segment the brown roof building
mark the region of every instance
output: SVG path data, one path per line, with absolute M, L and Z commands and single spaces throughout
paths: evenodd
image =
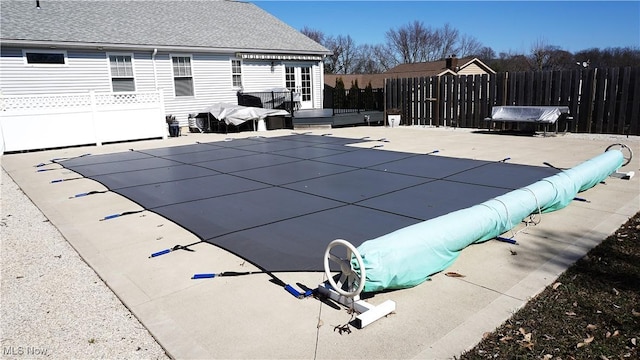
M 325 74 L 325 86 L 335 87 L 337 78 L 342 78 L 345 88 L 349 89 L 354 82 L 357 81 L 359 88 L 365 88 L 370 82 L 373 88 L 383 88 L 385 78 L 404 78 L 425 77 L 449 75 L 470 75 L 493 74 L 496 72 L 477 58 L 459 58 L 452 56 L 439 61 L 415 63 L 401 64 L 382 73 L 378 74 Z

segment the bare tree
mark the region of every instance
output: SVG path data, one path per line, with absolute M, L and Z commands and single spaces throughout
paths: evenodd
M 488 62 L 496 58 L 497 55 L 493 49 L 489 47 L 481 47 L 474 53 L 468 55 L 472 55 L 479 58 L 480 60 L 484 62 Z
M 338 46 L 336 41 L 334 37 L 330 36 L 325 41 L 323 45 L 332 52 L 332 55 L 326 56 L 324 60 L 324 68 L 326 73 L 337 74 L 338 64 L 338 54 L 341 50 Z
M 458 40 L 456 54 L 460 57 L 474 56 L 480 58 L 489 59 L 493 59 L 495 56 L 495 52 L 491 48 L 483 47 L 481 43 L 474 37 L 469 35 L 461 35 Z
M 551 45 L 548 44 L 546 40 L 542 39 L 538 39 L 532 46 L 531 51 L 531 64 L 533 69 L 538 70 L 542 70 L 548 61 L 552 50 L 554 50 Z
M 625 48 L 618 47 L 602 49 L 594 48 L 582 50 L 575 53 L 573 64 L 587 62 L 589 67 L 637 67 L 640 62 L 640 48 L 625 47 Z
M 415 20 L 414 22 L 386 32 L 386 45 L 388 49 L 392 50 L 395 55 L 395 63 L 411 63 L 428 61 L 431 53 L 435 50 L 434 45 L 437 35 L 429 28 L 425 27 L 423 23 Z
M 498 59 L 493 62 L 494 70 L 498 72 L 516 72 L 527 71 L 531 70 L 529 59 L 523 54 L 507 52 L 501 52 Z
M 358 46 L 358 50 L 357 55 L 356 64 L 354 68 L 354 72 L 357 73 L 368 74 L 379 73 L 383 71 L 379 61 L 377 61 L 376 51 L 375 47 L 367 44 L 363 44 L 365 45 Z
M 340 35 L 336 37 L 330 36 L 323 45 L 333 52 L 333 55 L 326 57 L 325 66 L 327 72 L 337 74 L 350 74 L 356 68 L 358 53 L 358 49 L 353 39 L 349 35 L 345 36 Z
M 299 31 L 303 34 L 318 43 L 322 45 L 324 45 L 325 35 L 322 31 L 305 26 Z
M 386 38 L 385 49 L 391 51 L 395 58 L 394 64 L 381 64 L 381 68 L 386 68 L 394 66 L 401 63 L 409 63 L 433 61 L 439 60 L 452 55 L 465 56 L 472 55 L 480 51 L 482 44 L 476 39 L 470 36 L 460 36 L 459 31 L 449 24 L 445 24 L 444 27 L 436 30 L 426 26 L 421 22 L 416 21 L 395 29 L 390 29 L 386 34 Z
M 398 62 L 393 53 L 393 49 L 391 49 L 388 45 L 384 44 L 380 44 L 373 46 L 372 50 L 374 58 L 381 72 L 383 72 L 397 65 Z
M 435 41 L 435 46 L 437 46 L 437 51 L 430 57 L 429 61 L 445 58 L 453 54 L 461 55 L 456 47 L 456 43 L 458 42 L 459 32 L 458 30 L 453 28 L 447 22 L 442 29 L 436 30 L 434 39 Z

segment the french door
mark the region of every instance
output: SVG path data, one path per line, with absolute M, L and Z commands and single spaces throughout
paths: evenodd
M 295 93 L 294 99 L 300 109 L 306 109 L 313 108 L 312 83 L 312 72 L 310 66 L 285 66 L 285 82 L 286 88 Z

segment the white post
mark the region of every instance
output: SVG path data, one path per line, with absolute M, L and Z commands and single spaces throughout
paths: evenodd
M 0 155 L 3 155 L 5 147 L 4 142 L 4 136 L 2 128 L 2 118 L 0 118 Z M 0 112 L 5 110 L 5 106 L 4 97 L 1 90 L 0 91 Z
M 161 129 L 163 136 L 163 140 L 166 140 L 168 137 L 168 132 L 166 128 L 165 127 L 166 122 L 164 119 L 165 109 L 163 88 L 158 88 L 157 91 L 159 99 L 159 103 L 161 119 L 162 119 L 161 124 Z
M 97 115 L 97 108 L 96 101 L 95 92 L 94 90 L 90 90 L 89 92 L 91 108 L 91 121 L 90 119 L 94 132 L 94 141 L 98 147 L 102 145 L 100 133 L 100 129 L 98 125 L 96 120 L 98 116 Z

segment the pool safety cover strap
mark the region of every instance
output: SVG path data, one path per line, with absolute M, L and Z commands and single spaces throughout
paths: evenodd
M 496 237 L 511 229 L 532 213 L 538 213 L 538 207 L 543 212 L 549 212 L 564 208 L 573 200 L 577 193 L 593 187 L 618 169 L 623 164 L 623 154 L 617 150 L 610 150 L 575 167 L 541 180 L 523 188 L 518 189 L 471 207 L 463 209 L 400 229 L 396 231 L 362 243 L 357 249 L 361 254 L 366 272 L 366 280 L 364 291 L 368 292 L 413 287 L 425 281 L 433 274 L 442 271 L 452 264 L 463 249 L 471 244 L 483 242 Z M 351 263 L 355 269 L 360 268 L 354 256 Z

